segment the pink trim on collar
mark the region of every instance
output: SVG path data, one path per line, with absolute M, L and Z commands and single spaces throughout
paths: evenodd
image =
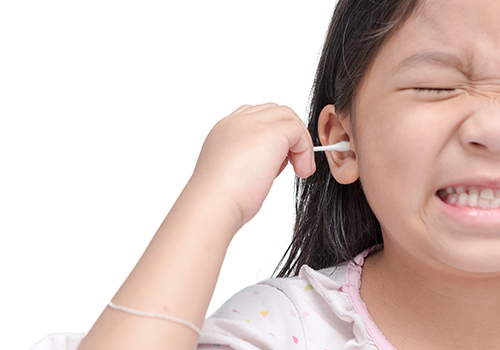
M 366 256 L 373 252 L 382 248 L 382 246 L 378 245 L 366 250 L 351 261 L 348 265 L 346 272 L 346 292 L 351 303 L 357 313 L 362 315 L 365 324 L 365 328 L 379 350 L 396 350 L 380 331 L 367 311 L 365 303 L 361 299 L 359 290 L 361 285 L 361 281 L 362 267 Z

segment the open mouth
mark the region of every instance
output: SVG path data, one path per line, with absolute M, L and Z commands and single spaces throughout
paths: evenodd
M 445 203 L 452 206 L 463 207 L 486 209 L 500 209 L 500 189 L 485 188 L 461 186 L 457 186 L 455 187 L 449 187 L 442 189 L 437 192 L 437 196 Z

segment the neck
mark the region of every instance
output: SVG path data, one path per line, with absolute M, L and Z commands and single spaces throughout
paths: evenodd
M 500 339 L 496 335 L 500 318 L 500 276 L 491 274 L 451 273 L 436 270 L 408 256 L 400 256 L 401 249 L 386 243 L 384 249 L 368 257 L 363 268 L 361 295 L 371 316 L 381 331 L 397 349 L 410 349 L 415 348 L 435 349 L 452 348 L 456 349 L 469 348 L 500 348 Z

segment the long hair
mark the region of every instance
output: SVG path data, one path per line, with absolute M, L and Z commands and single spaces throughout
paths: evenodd
M 317 169 L 312 176 L 306 179 L 295 178 L 295 223 L 292 241 L 275 271 L 278 277 L 295 276 L 302 265 L 306 264 L 315 269 L 335 266 L 350 260 L 369 247 L 383 242 L 380 225 L 368 204 L 360 180 L 348 185 L 339 184 L 332 176 L 326 157 L 321 151 L 315 154 Z M 357 89 L 382 46 L 395 31 L 406 21 L 419 5 L 420 0 L 339 0 L 335 9 L 323 48 L 312 91 L 308 126 L 314 144 L 320 144 L 318 132 L 318 119 L 321 111 L 326 105 L 333 104 L 338 113 L 346 112 L 353 124 Z

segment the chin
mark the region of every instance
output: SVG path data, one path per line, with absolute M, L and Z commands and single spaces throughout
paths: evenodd
M 488 275 L 497 274 L 500 278 L 500 242 L 494 242 L 498 244 L 482 242 L 482 244 L 468 244 L 468 247 L 445 254 L 440 254 L 439 260 L 447 266 L 460 273 L 473 274 L 481 275 L 488 274 Z

